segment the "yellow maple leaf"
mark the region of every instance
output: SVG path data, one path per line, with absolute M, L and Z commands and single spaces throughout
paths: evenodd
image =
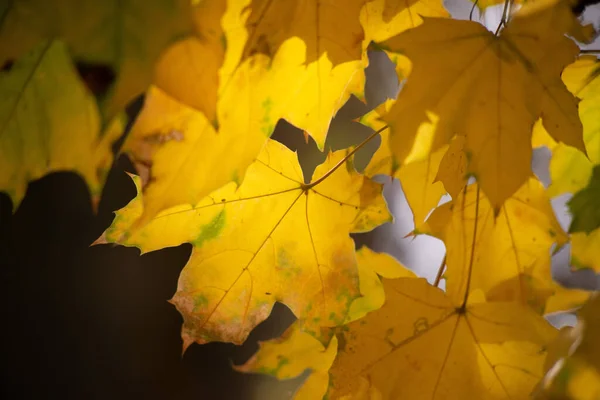
M 250 330 L 267 317 L 275 301 L 283 302 L 300 318 L 304 318 L 304 330 L 311 331 L 321 326 L 330 326 L 343 323 L 351 303 L 358 295 L 358 275 L 353 243 L 348 233 L 366 231 L 391 219 L 381 193 L 382 187 L 355 172 L 349 160 L 342 164 L 346 151 L 333 152 L 316 170 L 311 185 L 302 183 L 303 175 L 294 152 L 270 139 L 257 159 L 248 170 L 242 185 L 237 188 L 233 182 L 212 193 L 194 206 L 186 205 L 175 206 L 158 214 L 139 230 L 130 230 L 144 209 L 137 178 L 138 196 L 116 214 L 115 220 L 97 243 L 111 242 L 138 247 L 144 252 L 189 242 L 194 246 L 191 257 L 179 278 L 178 289 L 172 300 L 184 317 L 183 338 L 186 347 L 194 341 L 201 343 L 217 340 L 242 343 Z M 336 164 L 339 168 L 327 175 Z
M 413 28 L 421 24 L 424 17 L 449 17 L 450 15 L 443 5 L 441 0 L 370 0 L 365 5 L 361 11 L 360 17 L 361 23 L 365 31 L 365 36 L 369 41 L 380 42 L 388 39 L 408 29 Z
M 553 197 L 565 193 L 575 193 L 587 186 L 588 182 L 592 175 L 593 166 L 600 163 L 600 123 L 598 117 L 598 110 L 600 87 L 600 80 L 598 76 L 600 64 L 595 56 L 582 56 L 575 62 L 565 68 L 562 75 L 563 81 L 571 92 L 582 99 L 579 105 L 579 115 L 583 124 L 583 136 L 588 157 L 577 149 L 559 143 L 552 146 L 552 157 L 550 165 L 551 184 L 548 189 L 548 194 Z M 600 229 L 589 233 L 579 232 L 571 234 L 571 266 L 576 269 L 590 268 L 596 271 L 600 271 L 600 266 L 598 249 L 600 248 Z
M 600 81 L 597 77 L 597 72 L 600 64 L 595 56 L 582 56 L 575 62 L 564 69 L 562 76 L 564 83 L 573 94 L 582 99 L 579 105 L 579 115 L 583 124 L 583 138 L 588 157 L 578 149 L 559 143 L 552 147 L 552 157 L 550 165 L 550 171 L 552 183 L 548 189 L 550 196 L 556 196 L 567 192 L 574 193 L 585 187 L 591 175 L 593 165 L 600 163 L 600 123 L 597 117 L 600 86 Z
M 427 222 L 432 229 L 429 233 L 442 239 L 446 245 L 447 257 L 446 287 L 449 295 L 454 301 L 459 301 L 466 291 L 482 290 L 489 301 L 515 301 L 531 307 L 540 314 L 573 308 L 582 304 L 588 296 L 588 292 L 562 288 L 551 279 L 551 249 L 553 245 L 562 246 L 568 241 L 568 237 L 557 221 L 550 203 L 540 182 L 532 178 L 504 203 L 496 217 L 489 201 L 476 184 L 470 185 L 457 199 L 434 210 Z
M 591 400 L 598 399 L 600 395 L 600 352 L 597 341 L 600 334 L 600 297 L 596 294 L 578 311 L 578 321 L 576 327 L 566 327 L 561 330 L 560 334 L 550 346 L 545 364 L 546 374 L 536 390 L 535 398 L 541 400 Z
M 360 11 L 367 0 L 333 0 L 326 2 L 321 2 L 316 0 L 302 1 L 298 0 L 283 2 L 264 0 L 252 0 L 249 6 L 251 12 L 246 24 L 250 36 L 245 46 L 242 60 L 258 52 L 272 57 L 284 42 L 291 37 L 299 37 L 306 45 L 306 62 L 310 63 L 319 59 L 325 53 L 334 66 L 347 61 L 358 60 L 362 59 L 362 44 L 364 33 L 359 20 Z
M 268 137 L 272 134 L 279 119 L 283 118 L 312 135 L 322 148 L 332 117 L 354 91 L 362 87 L 366 58 L 341 64 L 334 67 L 326 54 L 307 65 L 306 44 L 298 37 L 291 38 L 282 43 L 272 58 L 259 53 L 242 61 L 242 53 L 249 34 L 245 27 L 250 13 L 248 0 L 229 2 L 219 23 L 227 43 L 223 64 L 220 68 L 215 120 L 208 119 L 206 109 L 201 113 L 194 99 L 205 102 L 204 93 L 196 91 L 194 85 L 187 87 L 169 85 L 157 76 L 157 85 L 167 88 L 171 96 L 156 88 L 151 88 L 143 111 L 126 143 L 126 149 L 138 165 L 140 174 L 144 175 L 144 211 L 136 226 L 141 227 L 161 210 L 180 204 L 195 204 L 212 191 L 233 180 L 239 184 L 247 167 L 256 157 Z M 205 43 L 195 38 L 187 39 L 171 47 L 162 59 L 168 78 L 181 79 L 175 74 L 201 74 L 205 78 L 215 65 L 210 64 L 207 71 L 196 69 L 196 62 L 206 56 L 205 51 L 219 52 L 216 34 L 219 28 L 218 23 Z M 196 6 L 198 14 L 207 6 L 210 14 L 196 24 L 208 30 L 214 24 L 209 17 L 224 11 L 211 0 Z M 170 71 L 169 60 L 176 63 L 176 69 Z M 208 27 L 201 24 L 202 20 L 208 20 Z M 202 80 L 194 79 L 205 88 Z M 214 173 L 206 174 L 207 169 Z
M 566 2 L 561 0 L 542 0 L 524 5 L 511 19 L 498 37 L 477 22 L 429 18 L 421 25 L 382 43 L 387 50 L 403 54 L 411 60 L 413 69 L 396 102 L 384 119 L 391 126 L 390 145 L 398 165 L 405 163 L 420 126 L 431 121 L 430 113 L 438 118 L 433 138 L 432 151 L 439 149 L 457 134 L 465 135 L 466 140 L 465 150 L 469 161 L 468 172 L 475 175 L 496 211 L 531 175 L 531 132 L 534 122 L 541 116 L 549 133 L 556 139 L 583 150 L 582 129 L 577 112 L 577 99 L 569 93 L 560 79 L 560 71 L 575 58 L 579 51 L 578 46 L 564 35 L 567 31 L 577 33 L 582 29 Z
M 544 348 L 555 336 L 556 331 L 546 321 L 529 310 L 512 303 L 499 302 L 491 303 L 471 301 L 465 305 L 454 302 L 439 289 L 429 285 L 424 279 L 403 278 L 385 281 L 386 304 L 379 310 L 372 312 L 363 319 L 350 324 L 338 334 L 338 355 L 331 369 L 330 390 L 327 398 L 430 399 L 454 398 L 459 399 L 526 399 L 543 372 Z
M 219 85 L 219 71 L 223 64 L 227 45 L 225 35 L 222 29 L 221 21 L 225 14 L 227 2 L 220 0 L 203 0 L 192 5 L 191 16 L 193 22 L 195 34 L 187 37 L 171 45 L 161 56 L 156 65 L 153 83 L 175 99 L 204 113 L 213 126 L 218 127 L 216 108 Z
M 329 370 L 337 353 L 337 337 L 333 336 L 326 348 L 319 339 L 303 331 L 301 323 L 293 323 L 281 337 L 261 343 L 258 351 L 243 365 L 235 368 L 239 371 L 261 373 L 271 375 L 281 379 L 287 379 L 297 377 L 307 369 L 311 370 L 310 375 L 295 394 L 294 400 L 322 398 L 328 389 L 329 375 Z M 352 302 L 348 316 L 345 323 L 360 319 L 370 312 L 379 309 L 384 304 L 385 296 L 383 285 L 379 276 L 388 278 L 415 277 L 413 273 L 388 254 L 375 252 L 367 247 L 363 247 L 356 252 L 358 265 L 361 296 Z
M 259 373 L 271 375 L 281 380 L 297 377 L 306 370 L 310 369 L 310 374 L 294 395 L 294 400 L 309 400 L 322 398 L 327 391 L 329 379 L 329 371 L 337 353 L 337 340 L 334 336 L 326 347 L 321 342 L 311 335 L 302 331 L 300 323 L 293 323 L 280 338 L 259 343 L 259 349 L 246 363 L 240 366 L 234 366 L 237 371 L 249 373 Z
M 93 97 L 81 82 L 73 65 L 66 45 L 59 41 L 47 41 L 41 43 L 30 52 L 14 62 L 9 70 L 0 72 L 0 190 L 8 192 L 13 204 L 13 210 L 18 207 L 25 193 L 28 183 L 52 172 L 61 171 L 74 171 L 84 178 L 91 192 L 93 206 L 98 203 L 107 173 L 112 164 L 112 143 L 122 134 L 124 127 L 124 117 L 115 118 L 102 132 L 99 109 Z
M 433 208 L 437 206 L 441 198 L 446 192 L 443 184 L 436 179 L 440 163 L 446 152 L 447 148 L 442 148 L 425 158 L 420 157 L 423 152 L 429 152 L 429 148 L 418 145 L 425 144 L 427 140 L 422 140 L 416 143 L 411 154 L 419 160 L 400 166 L 395 164 L 395 159 L 390 150 L 389 141 L 389 131 L 385 130 L 380 132 L 381 143 L 378 149 L 372 157 L 364 172 L 367 176 L 372 177 L 379 174 L 390 175 L 399 179 L 408 203 L 413 213 L 414 226 L 420 226 Z M 389 100 L 384 103 L 361 118 L 361 123 L 375 130 L 380 130 L 386 125 L 378 118 L 393 105 L 394 100 Z M 419 133 L 420 137 L 424 138 L 432 132 L 433 127 L 428 124 L 421 127 Z
M 107 99 L 103 99 L 102 112 L 104 119 L 110 119 L 139 94 L 143 93 L 151 81 L 155 63 L 168 45 L 192 32 L 192 25 L 189 16 L 189 0 L 108 0 L 100 3 L 93 0 L 62 0 L 50 2 L 42 0 L 10 2 L 10 7 L 5 12 L 0 30 L 0 65 L 7 60 L 18 58 L 42 40 L 55 38 L 63 40 L 67 43 L 72 54 L 78 59 L 89 63 L 109 65 L 116 72 L 116 79 Z

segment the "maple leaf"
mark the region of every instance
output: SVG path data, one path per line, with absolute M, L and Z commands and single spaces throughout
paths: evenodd
M 251 329 L 267 317 L 276 300 L 286 304 L 298 318 L 304 319 L 305 330 L 312 331 L 321 326 L 332 326 L 343 322 L 353 299 L 358 296 L 358 280 L 353 242 L 348 233 L 366 231 L 391 219 L 381 192 L 381 186 L 356 173 L 348 160 L 342 165 L 346 152 L 334 152 L 316 169 L 312 184 L 302 184 L 302 172 L 293 152 L 270 139 L 256 161 L 251 165 L 241 186 L 237 189 L 233 182 L 214 192 L 194 206 L 182 205 L 163 211 L 138 230 L 130 229 L 143 211 L 143 202 L 137 178 L 138 196 L 117 213 L 114 221 L 97 243 L 109 242 L 138 247 L 144 252 L 189 242 L 194 246 L 191 257 L 179 278 L 178 289 L 172 300 L 184 318 L 183 336 L 185 348 L 194 341 L 201 343 L 218 340 L 242 343 Z
M 337 353 L 338 339 L 334 336 L 326 347 L 314 336 L 302 331 L 300 323 L 294 323 L 279 338 L 259 343 L 259 349 L 245 364 L 233 367 L 238 371 L 248 373 L 259 373 L 273 376 L 280 380 L 298 377 L 306 370 L 310 369 L 310 374 L 294 395 L 294 400 L 306 400 L 322 398 L 327 391 L 329 380 L 329 372 Z
M 136 96 L 142 93 L 151 82 L 154 65 L 163 50 L 177 39 L 192 33 L 192 26 L 189 17 L 189 0 L 110 0 L 99 3 L 93 0 L 65 0 L 49 2 L 41 0 L 11 2 L 0 27 L 0 65 L 7 60 L 16 59 L 42 40 L 58 38 L 65 41 L 75 59 L 95 64 L 106 64 L 113 68 L 116 73 L 116 80 L 111 90 L 109 98 L 103 101 L 102 113 L 105 119 L 111 118 Z
M 124 127 L 123 117 L 116 118 L 102 131 L 98 107 L 93 97 L 81 82 L 64 43 L 59 41 L 45 41 L 13 63 L 11 68 L 0 72 L 0 190 L 6 191 L 12 200 L 14 210 L 19 206 L 29 182 L 55 171 L 75 171 L 86 181 L 91 192 L 92 203 L 95 207 L 99 200 L 105 179 L 112 162 L 111 144 L 122 134 Z
M 243 365 L 234 367 L 237 371 L 268 374 L 280 379 L 295 378 L 309 368 L 310 374 L 294 396 L 294 400 L 322 398 L 327 391 L 329 379 L 329 370 L 337 353 L 338 339 L 334 334 L 326 347 L 318 339 L 302 330 L 302 325 L 297 322 L 290 326 L 280 338 L 261 342 L 258 351 Z M 356 252 L 358 265 L 361 296 L 352 302 L 346 323 L 360 319 L 370 312 L 382 307 L 385 300 L 384 288 L 379 276 L 390 278 L 415 278 L 414 273 L 407 269 L 391 256 L 385 253 L 378 253 L 364 246 Z M 334 330 L 345 329 L 341 327 Z
M 531 132 L 534 122 L 541 116 L 548 131 L 554 138 L 583 150 L 582 129 L 577 112 L 577 99 L 569 93 L 560 79 L 560 71 L 575 58 L 579 51 L 575 43 L 565 36 L 566 31 L 581 36 L 583 30 L 565 2 L 558 0 L 543 0 L 524 5 L 497 37 L 478 22 L 427 18 L 423 24 L 381 43 L 386 49 L 407 56 L 414 66 L 411 74 L 390 111 L 384 118 L 391 128 L 390 145 L 398 165 L 405 163 L 420 125 L 431 121 L 429 114 L 433 114 L 438 118 L 432 143 L 432 151 L 439 149 L 457 134 L 465 135 L 465 150 L 469 161 L 468 173 L 475 175 L 496 211 L 531 175 Z
M 600 165 L 596 165 L 593 170 L 592 175 L 587 186 L 578 192 L 569 200 L 568 205 L 573 217 L 569 230 L 571 232 L 583 232 L 588 234 L 600 227 L 600 210 L 597 206 L 600 199 Z
M 334 66 L 349 61 L 362 59 L 362 44 L 364 33 L 359 20 L 359 13 L 366 0 L 333 0 L 326 2 L 321 2 L 317 0 L 284 2 L 264 0 L 252 0 L 250 6 L 251 12 L 246 24 L 249 34 L 248 40 L 245 46 L 242 60 L 256 53 L 261 53 L 271 57 L 277 52 L 283 42 L 292 37 L 299 37 L 306 44 L 306 62 L 311 63 L 321 58 L 324 53 Z
M 450 15 L 443 5 L 441 0 L 372 0 L 367 2 L 361 11 L 360 17 L 361 23 L 365 31 L 365 36 L 369 41 L 380 42 L 398 34 L 408 29 L 413 28 L 421 24 L 424 17 L 449 17 Z
M 555 196 L 565 193 L 575 193 L 584 189 L 592 177 L 592 171 L 595 165 L 600 164 L 600 124 L 597 118 L 600 88 L 600 81 L 598 77 L 599 63 L 596 57 L 590 56 L 583 56 L 563 70 L 562 79 L 570 91 L 582 99 L 579 105 L 579 115 L 583 124 L 583 136 L 588 157 L 580 151 L 560 143 L 556 143 L 546 139 L 544 144 L 553 150 L 550 165 L 551 184 L 548 189 L 548 195 Z M 576 269 L 583 269 L 590 268 L 596 271 L 600 271 L 598 247 L 600 249 L 600 229 L 589 233 L 577 232 L 571 234 L 571 266 Z M 539 128 L 540 138 L 546 134 L 544 130 Z
M 472 2 L 482 11 L 491 6 L 495 6 L 497 5 L 504 4 L 506 0 L 469 0 Z M 522 0 L 515 0 L 510 3 L 511 6 L 516 5 L 520 5 L 524 3 L 524 1 Z
M 545 364 L 546 375 L 537 387 L 535 395 L 536 399 L 590 400 L 597 399 L 600 394 L 600 352 L 598 351 L 597 340 L 600 334 L 600 297 L 596 293 L 578 312 L 578 321 L 575 327 L 566 327 L 561 330 L 560 334 L 550 346 Z
M 465 176 L 466 164 L 462 149 L 464 141 L 459 136 L 452 140 L 450 147 L 446 146 L 426 156 L 422 155 L 430 153 L 425 140 L 416 142 L 407 160 L 417 159 L 417 161 L 408 161 L 402 166 L 396 165 L 394 157 L 390 150 L 389 141 L 389 131 L 385 130 L 380 133 L 381 139 L 380 146 L 371 159 L 365 170 L 365 174 L 370 177 L 380 174 L 390 175 L 400 180 L 405 196 L 413 214 L 413 221 L 417 229 L 425 220 L 433 208 L 437 206 L 441 198 L 447 191 L 445 185 L 449 188 L 448 192 L 455 198 L 458 193 L 466 183 Z M 393 101 L 389 100 L 361 118 L 361 123 L 375 130 L 381 130 L 385 125 L 378 117 L 393 105 Z M 434 124 L 425 124 L 420 127 L 418 135 L 425 139 L 430 136 L 435 126 Z
M 217 128 L 217 96 L 219 88 L 219 72 L 223 64 L 227 45 L 221 22 L 226 10 L 227 1 L 219 0 L 203 0 L 192 5 L 191 16 L 194 26 L 194 34 L 171 45 L 162 55 L 156 64 L 153 83 L 175 99 L 204 113 L 209 121 Z
M 217 132 L 204 113 L 188 107 L 172 98 L 158 88 L 152 86 L 147 93 L 144 106 L 130 132 L 123 148 L 129 155 L 142 179 L 144 194 L 143 200 L 144 206 L 143 212 L 136 223 L 136 227 L 141 227 L 161 211 L 170 207 L 182 204 L 195 204 L 209 193 L 231 181 L 239 184 L 248 165 L 255 159 L 274 128 L 275 122 L 270 117 L 269 112 L 274 106 L 266 100 L 261 103 L 252 102 L 246 107 L 237 108 L 221 119 L 221 127 Z M 238 91 L 229 93 L 225 99 L 229 101 L 233 96 L 252 95 L 251 88 L 235 86 Z M 240 75 L 240 80 L 244 81 L 249 77 Z
M 446 286 L 448 294 L 454 301 L 458 301 L 465 291 L 482 290 L 489 301 L 514 301 L 530 306 L 539 313 L 545 313 L 572 308 L 582 304 L 588 296 L 589 292 L 564 289 L 552 280 L 550 248 L 555 244 L 560 247 L 569 240 L 557 221 L 543 187 L 537 180 L 532 178 L 505 202 L 496 218 L 490 203 L 476 184 L 468 186 L 458 198 L 437 208 L 427 221 L 431 229 L 430 233 L 444 241 L 447 252 Z
M 573 94 L 582 99 L 579 104 L 579 115 L 583 125 L 583 138 L 588 157 L 579 150 L 560 143 L 550 143 L 546 145 L 552 150 L 552 157 L 550 165 L 551 184 L 548 191 L 551 196 L 555 196 L 568 192 L 573 193 L 584 188 L 592 174 L 592 165 L 600 163 L 600 124 L 597 117 L 599 106 L 600 79 L 596 76 L 600 65 L 596 57 L 590 56 L 582 56 L 573 63 L 565 68 L 562 75 L 562 79 L 567 87 Z
M 471 301 L 465 305 L 455 303 L 439 289 L 429 285 L 424 279 L 403 278 L 384 281 L 386 303 L 382 308 L 367 315 L 364 319 L 349 324 L 338 336 L 339 350 L 331 371 L 331 382 L 328 398 L 339 398 L 345 395 L 368 398 L 395 399 L 399 398 L 424 399 L 459 398 L 496 399 L 500 398 L 525 399 L 542 374 L 544 347 L 556 336 L 555 331 L 544 319 L 513 303 L 487 303 Z

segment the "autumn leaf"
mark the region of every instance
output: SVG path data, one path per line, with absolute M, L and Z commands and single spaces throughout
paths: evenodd
M 382 130 L 380 134 L 381 140 L 380 146 L 371 159 L 365 170 L 365 175 L 371 177 L 381 174 L 389 175 L 399 179 L 404 193 L 412 212 L 415 226 L 420 226 L 434 207 L 438 205 L 440 199 L 446 192 L 442 182 L 438 182 L 436 178 L 440 163 L 446 152 L 447 148 L 440 149 L 422 160 L 420 153 L 429 151 L 429 148 L 415 147 L 412 152 L 419 161 L 409 162 L 401 167 L 395 164 L 395 159 L 390 151 L 388 130 Z M 393 100 L 389 100 L 361 118 L 360 122 L 376 130 L 381 130 L 385 125 L 378 117 L 393 105 Z M 431 125 L 423 125 L 418 134 L 425 138 L 433 130 Z
M 439 289 L 430 285 L 423 279 L 405 278 L 385 281 L 386 304 L 379 310 L 372 312 L 363 319 L 350 324 L 338 335 L 339 351 L 332 368 L 329 399 L 341 398 L 345 395 L 353 398 L 410 399 L 474 398 L 481 399 L 525 399 L 543 373 L 544 348 L 555 336 L 555 331 L 546 321 L 529 310 L 512 303 L 499 302 L 491 303 L 472 301 L 463 306 L 454 302 Z
M 337 325 L 344 322 L 351 303 L 358 295 L 358 274 L 353 242 L 348 233 L 367 231 L 391 219 L 381 195 L 381 186 L 357 174 L 349 161 L 344 161 L 345 151 L 333 153 L 316 170 L 311 185 L 302 183 L 302 172 L 293 152 L 271 139 L 256 161 L 251 165 L 241 186 L 237 188 L 233 182 L 217 190 L 194 206 L 182 205 L 162 211 L 140 230 L 129 230 L 143 211 L 143 199 L 138 187 L 138 196 L 118 212 L 112 224 L 97 243 L 110 242 L 139 247 L 144 252 L 189 242 L 194 246 L 190 259 L 180 275 L 177 292 L 172 300 L 184 318 L 183 335 L 185 348 L 194 341 L 201 343 L 218 340 L 242 343 L 253 328 L 268 316 L 276 300 L 286 304 L 303 323 L 304 330 L 311 332 L 320 327 Z M 330 174 L 337 162 L 342 164 Z
M 583 137 L 588 156 L 577 149 L 560 143 L 551 146 L 552 156 L 550 166 L 551 184 L 548 190 L 550 196 L 556 196 L 567 192 L 574 193 L 586 186 L 591 176 L 593 165 L 600 163 L 600 123 L 597 117 L 599 109 L 600 80 L 597 76 L 597 72 L 600 65 L 596 57 L 590 56 L 582 56 L 573 63 L 565 68 L 562 74 L 562 79 L 569 90 L 581 100 L 579 104 L 579 115 L 583 125 Z
M 424 17 L 449 17 L 450 15 L 443 5 L 441 0 L 369 0 L 361 10 L 360 18 L 361 23 L 365 31 L 365 35 L 369 41 L 380 42 L 388 39 L 408 29 L 414 28 L 422 23 Z
M 158 87 L 170 96 L 184 104 L 204 113 L 206 117 L 214 127 L 218 128 L 217 114 L 216 110 L 219 85 L 219 72 L 224 62 L 227 45 L 221 22 L 226 10 L 227 1 L 219 0 L 203 0 L 192 5 L 191 14 L 195 34 L 180 40 L 169 47 L 162 55 L 156 65 L 153 82 Z
M 303 332 L 301 324 L 293 323 L 281 337 L 260 343 L 259 350 L 244 365 L 235 367 L 238 371 L 261 373 L 271 375 L 281 379 L 295 378 L 308 369 L 311 373 L 294 396 L 294 400 L 322 398 L 327 391 L 329 379 L 329 370 L 337 353 L 337 337 L 333 336 L 326 349 L 322 342 L 310 334 Z M 379 276 L 390 278 L 415 278 L 414 274 L 403 266 L 391 256 L 385 253 L 378 253 L 364 246 L 356 252 L 358 266 L 361 296 L 352 302 L 348 316 L 345 323 L 358 320 L 370 312 L 382 307 L 385 300 L 384 288 Z M 334 330 L 346 329 L 342 327 Z
M 456 302 L 464 295 L 465 291 L 482 290 L 489 301 L 515 301 L 531 307 L 540 314 L 572 308 L 583 303 L 589 294 L 583 291 L 570 291 L 561 287 L 552 280 L 550 251 L 553 245 L 561 246 L 568 242 L 568 237 L 555 218 L 551 205 L 540 182 L 532 178 L 501 206 L 499 214 L 495 218 L 491 204 L 476 184 L 468 186 L 458 198 L 437 208 L 427 221 L 431 229 L 429 233 L 443 240 L 446 246 L 446 285 L 448 296 Z
M 249 34 L 248 40 L 245 46 L 242 60 L 254 54 L 259 53 L 272 57 L 286 40 L 293 37 L 299 37 L 306 45 L 306 62 L 310 63 L 319 60 L 324 53 L 334 66 L 349 61 L 362 59 L 362 44 L 364 33 L 359 20 L 359 13 L 366 0 L 334 0 L 326 2 L 320 2 L 316 0 L 284 2 L 263 0 L 252 0 L 250 6 L 251 12 L 246 24 Z
M 600 227 L 600 210 L 597 205 L 600 201 L 600 165 L 596 165 L 593 170 L 592 175 L 587 186 L 578 192 L 569 200 L 568 205 L 573 217 L 569 230 L 571 232 L 582 232 L 589 234 Z
M 172 98 L 156 87 L 151 87 L 146 96 L 144 106 L 129 134 L 123 149 L 129 155 L 142 179 L 144 195 L 143 200 L 144 208 L 135 224 L 135 229 L 142 227 L 162 210 L 181 204 L 195 204 L 209 193 L 231 181 L 240 184 L 247 167 L 254 160 L 273 130 L 275 122 L 268 117 L 272 106 L 269 102 L 257 103 L 248 103 L 248 107 L 241 107 L 230 111 L 232 118 L 228 116 L 221 119 L 221 127 L 217 132 L 204 113 L 188 107 Z M 245 95 L 252 96 L 252 92 L 239 91 L 230 93 L 228 99 L 235 95 L 240 96 Z M 245 81 L 247 76 L 240 75 L 240 80 Z
M 102 132 L 98 107 L 93 97 L 80 80 L 64 43 L 59 41 L 46 41 L 36 46 L 33 50 L 14 62 L 11 67 L 0 72 L 0 190 L 7 192 L 13 202 L 13 211 L 18 207 L 25 194 L 28 183 L 52 172 L 61 171 L 72 171 L 78 173 L 86 182 L 91 193 L 93 206 L 98 204 L 106 176 L 112 164 L 112 143 L 122 134 L 124 127 L 124 118 L 117 118 Z
M 308 400 L 322 398 L 327 391 L 329 380 L 329 371 L 337 353 L 337 340 L 335 335 L 326 347 L 321 342 L 311 335 L 302 331 L 300 323 L 293 323 L 280 338 L 259 343 L 259 350 L 243 365 L 233 367 L 238 371 L 248 373 L 259 373 L 273 376 L 280 380 L 298 377 L 306 370 L 310 370 L 310 374 L 294 395 L 294 400 Z
M 600 356 L 597 344 L 597 339 L 600 334 L 600 299 L 599 295 L 595 295 L 578 311 L 578 324 L 574 327 L 566 327 L 562 329 L 559 336 L 551 343 L 545 364 L 546 374 L 536 389 L 535 399 L 542 400 L 552 400 L 556 399 L 569 400 L 590 400 L 597 399 L 600 394 Z
M 176 40 L 192 33 L 189 4 L 187 0 L 112 0 L 99 3 L 93 0 L 65 0 L 49 2 L 41 0 L 11 2 L 0 28 L 0 64 L 17 58 L 43 40 L 58 38 L 66 42 L 75 59 L 90 63 L 110 66 L 116 72 L 116 78 L 108 98 L 103 100 L 102 113 L 104 119 L 111 118 L 136 96 L 144 92 L 151 81 L 155 64 L 164 49 Z
M 593 166 L 600 163 L 600 126 L 598 116 L 598 110 L 600 87 L 600 80 L 598 76 L 599 64 L 597 58 L 592 56 L 583 56 L 565 69 L 561 77 L 571 92 L 582 99 L 579 105 L 579 114 L 583 124 L 584 140 L 588 157 L 579 150 L 559 143 L 552 146 L 552 158 L 550 164 L 550 173 L 552 182 L 548 189 L 548 195 L 555 196 L 565 193 L 575 193 L 584 189 L 592 177 Z M 571 266 L 575 269 L 583 269 L 590 268 L 596 271 L 600 271 L 600 254 L 598 250 L 600 246 L 600 229 L 589 233 L 577 232 L 571 234 Z
M 431 113 L 438 118 L 432 142 L 432 151 L 439 149 L 458 133 L 465 136 L 465 149 L 469 163 L 467 172 L 475 176 L 496 210 L 531 176 L 531 130 L 535 121 L 541 116 L 548 131 L 555 139 L 583 150 L 582 129 L 577 112 L 577 100 L 565 87 L 560 78 L 560 73 L 565 66 L 574 60 L 580 49 L 565 35 L 566 31 L 578 35 L 582 29 L 565 1 L 558 0 L 543 0 L 525 4 L 513 17 L 498 37 L 477 22 L 429 18 L 421 25 L 381 43 L 387 50 L 408 56 L 413 65 L 412 72 L 389 113 L 383 119 L 391 126 L 390 145 L 398 165 L 405 163 L 420 125 L 431 122 Z

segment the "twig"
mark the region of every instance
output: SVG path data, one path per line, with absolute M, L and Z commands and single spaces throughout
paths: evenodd
M 438 287 L 442 277 L 445 270 L 446 262 L 446 254 L 445 254 L 442 260 L 438 269 L 437 274 L 434 281 L 433 286 Z
M 341 160 L 334 166 L 322 176 L 318 179 L 308 184 L 303 184 L 302 187 L 303 190 L 307 190 L 317 185 L 326 179 L 342 165 L 355 153 L 365 145 L 371 140 L 382 132 L 390 126 L 386 125 L 385 126 L 374 132 L 353 149 Z

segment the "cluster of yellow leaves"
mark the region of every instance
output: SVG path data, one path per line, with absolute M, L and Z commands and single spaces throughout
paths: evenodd
M 577 56 L 580 50 L 573 40 L 588 41 L 591 32 L 574 17 L 569 0 L 538 0 L 527 3 L 494 33 L 477 22 L 450 19 L 440 0 L 197 0 L 108 1 L 103 2 L 64 0 L 53 6 L 37 1 L 12 3 L 4 12 L 0 32 L 0 62 L 7 67 L 0 74 L 0 189 L 8 191 L 17 207 L 28 182 L 54 170 L 75 170 L 83 176 L 97 199 L 112 158 L 110 147 L 123 130 L 122 108 L 141 92 L 146 98 L 122 148 L 135 164 L 137 196 L 120 211 L 96 244 L 115 243 L 149 252 L 187 242 L 194 246 L 171 301 L 183 316 L 183 346 L 214 341 L 243 342 L 254 327 L 268 317 L 275 302 L 286 304 L 299 319 L 283 337 L 263 344 L 256 355 L 238 370 L 273 374 L 281 379 L 298 376 L 307 368 L 312 371 L 296 398 L 524 399 L 530 395 L 556 356 L 546 349 L 563 340 L 542 315 L 581 306 L 591 294 L 563 288 L 551 280 L 551 250 L 572 241 L 574 264 L 598 268 L 598 231 L 568 235 L 557 222 L 547 196 L 584 189 L 573 204 L 588 216 L 598 182 L 587 183 L 597 159 L 597 59 Z M 322 151 L 331 119 L 352 94 L 363 99 L 367 50 L 372 43 L 387 52 L 404 84 L 397 98 L 386 102 L 360 120 L 383 139 L 363 175 L 354 170 L 351 148 L 330 153 L 306 184 L 295 153 L 269 138 L 282 118 L 312 137 Z M 379 173 L 399 178 L 414 214 L 415 232 L 440 238 L 445 244 L 445 292 L 413 274 L 389 256 L 364 248 L 356 252 L 350 233 L 368 231 L 392 219 L 382 195 L 382 186 L 370 179 Z M 117 77 L 107 93 L 93 96 L 77 76 L 75 62 L 109 65 Z M 552 185 L 548 192 L 531 173 L 532 142 L 553 148 Z M 545 389 L 568 392 L 547 376 Z M 594 316 L 598 308 L 593 300 L 587 306 Z M 481 10 L 498 2 L 478 2 Z M 452 200 L 439 206 L 446 193 Z

